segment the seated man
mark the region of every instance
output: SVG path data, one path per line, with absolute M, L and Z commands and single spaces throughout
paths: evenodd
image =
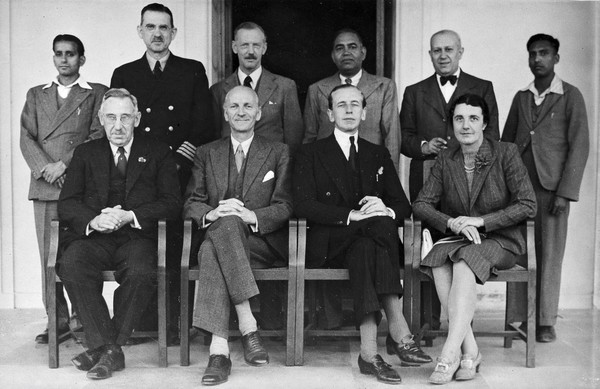
M 175 218 L 180 211 L 181 201 L 176 166 L 168 146 L 139 134 L 134 135 L 134 127 L 138 125 L 141 117 L 136 98 L 124 89 L 109 89 L 105 95 L 98 115 L 107 137 L 91 141 L 76 147 L 58 203 L 58 211 L 61 222 L 68 227 L 61 239 L 66 248 L 58 264 L 58 273 L 66 288 L 70 298 L 76 302 L 89 349 L 72 360 L 79 370 L 88 370 L 87 377 L 91 379 L 104 379 L 125 367 L 124 356 L 121 346 L 125 344 L 156 288 L 157 244 L 157 221 L 162 218 Z M 122 297 L 115 306 L 112 320 L 102 295 L 103 281 L 100 273 L 105 270 L 116 270 L 115 279 L 120 284 L 114 295 Z
M 302 147 L 296 157 L 294 173 L 294 199 L 296 216 L 306 218 L 311 226 L 307 246 L 307 266 L 313 267 L 348 268 L 353 293 L 355 321 L 361 335 L 361 347 L 358 362 L 361 374 L 374 374 L 380 382 L 398 384 L 402 378 L 377 353 L 377 326 L 381 318 L 380 303 L 382 303 L 388 321 L 389 331 L 386 343 L 388 353 L 398 355 L 403 365 L 415 365 L 431 362 L 431 358 L 425 354 L 414 341 L 402 312 L 400 297 L 402 293 L 399 270 L 402 250 L 397 231 L 398 224 L 411 213 L 411 207 L 403 191 L 388 150 L 358 137 L 360 124 L 366 117 L 366 101 L 361 91 L 352 85 L 344 84 L 335 87 L 329 95 L 328 116 L 335 125 L 333 135 Z
M 258 334 L 256 321 L 250 309 L 249 299 L 259 293 L 251 268 L 272 266 L 287 260 L 287 231 L 283 228 L 292 213 L 288 146 L 281 143 L 273 142 L 254 134 L 255 123 L 262 117 L 258 97 L 250 87 L 238 86 L 228 92 L 223 106 L 224 116 L 231 129 L 231 136 L 200 147 L 195 156 L 192 177 L 187 189 L 187 200 L 184 205 L 184 218 L 192 218 L 203 231 L 204 237 L 198 256 L 200 271 L 194 313 L 193 325 L 212 333 L 208 366 L 202 379 L 202 384 L 213 385 L 227 381 L 231 366 L 227 341 L 229 325 L 230 304 L 234 305 L 239 321 L 245 360 L 249 365 L 258 366 L 269 363 L 269 357 Z

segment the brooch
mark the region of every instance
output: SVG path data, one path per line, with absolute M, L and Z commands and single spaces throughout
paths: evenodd
M 145 161 L 147 160 L 143 157 L 139 157 L 138 160 L 138 162 L 143 163 L 147 162 Z
M 482 169 L 487 166 L 491 164 L 489 157 L 489 155 L 485 154 L 481 154 L 477 153 L 474 162 L 476 171 L 478 172 Z

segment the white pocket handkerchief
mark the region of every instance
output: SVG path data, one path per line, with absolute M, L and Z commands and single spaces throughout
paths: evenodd
M 263 182 L 269 181 L 270 180 L 274 178 L 275 176 L 274 172 L 270 170 L 265 175 L 262 181 Z

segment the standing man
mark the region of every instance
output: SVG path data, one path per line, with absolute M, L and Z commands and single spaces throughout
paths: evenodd
M 365 120 L 361 125 L 361 137 L 370 142 L 380 145 L 384 145 L 390 153 L 396 172 L 399 168 L 400 146 L 400 128 L 398 118 L 398 101 L 395 83 L 390 79 L 369 74 L 362 67 L 367 51 L 358 32 L 348 28 L 344 28 L 336 33 L 331 54 L 332 59 L 338 69 L 338 73 L 312 84 L 309 88 L 305 105 L 304 118 L 306 129 L 303 143 L 309 143 L 319 139 L 327 138 L 333 133 L 334 125 L 329 119 L 328 112 L 328 97 L 333 88 L 341 84 L 349 84 L 357 87 L 364 94 L 368 108 Z
M 539 209 L 535 219 L 535 236 L 537 267 L 537 316 L 536 341 L 541 342 L 552 342 L 556 340 L 555 326 L 558 310 L 562 265 L 566 242 L 570 201 L 579 201 L 579 191 L 589 151 L 589 134 L 585 104 L 580 91 L 574 86 L 561 80 L 554 72 L 554 67 L 559 61 L 559 41 L 550 35 L 536 34 L 529 39 L 526 46 L 529 54 L 529 67 L 535 79 L 526 87 L 517 92 L 510 109 L 501 140 L 517 144 L 535 190 Z M 514 321 L 525 321 L 523 303 Z M 516 294 L 521 302 L 525 302 L 521 297 L 527 294 Z
M 232 49 L 239 59 L 239 67 L 233 74 L 211 87 L 213 98 L 214 116 L 216 120 L 219 137 L 227 137 L 230 133 L 230 125 L 225 119 L 223 108 L 226 94 L 236 86 L 243 85 L 251 88 L 257 93 L 262 114 L 261 119 L 255 126 L 255 133 L 271 141 L 283 142 L 294 149 L 301 144 L 304 133 L 304 128 L 298 100 L 296 85 L 293 80 L 270 72 L 261 66 L 261 60 L 267 49 L 267 37 L 262 27 L 252 22 L 244 22 L 236 27 L 233 34 Z
M 103 94 L 108 88 L 101 84 L 86 82 L 80 75 L 80 67 L 85 65 L 84 46 L 80 39 L 72 35 L 65 34 L 56 36 L 53 41 L 53 61 L 59 75 L 47 84 L 31 88 L 28 92 L 21 118 L 21 128 L 20 145 L 23 155 L 31 171 L 31 180 L 28 198 L 33 201 L 36 231 L 42 268 L 42 293 L 45 307 L 47 307 L 46 288 L 46 268 L 50 239 L 50 221 L 58 218 L 57 203 L 75 147 L 85 141 L 102 137 L 104 133 L 96 115 L 100 107 Z M 69 315 L 68 308 L 62 289 L 56 293 L 58 312 L 58 324 L 59 340 L 66 339 L 69 332 Z M 44 344 L 48 343 L 48 329 L 36 336 L 35 341 Z
M 492 83 L 465 73 L 458 65 L 464 51 L 459 34 L 450 30 L 441 30 L 431 36 L 429 54 L 435 71 L 434 75 L 406 88 L 401 106 L 400 119 L 402 142 L 401 153 L 411 158 L 409 178 L 409 193 L 411 202 L 415 201 L 424 183 L 424 172 L 428 173 L 439 151 L 457 142 L 454 133 L 449 109 L 458 97 L 467 93 L 475 94 L 483 97 L 489 107 L 490 117 L 485 132 L 486 137 L 494 141 L 499 140 L 498 111 Z M 423 284 L 422 288 L 430 288 L 433 298 L 432 307 L 422 307 L 421 312 L 432 308 L 433 322 L 428 324 L 434 329 L 439 329 L 441 306 L 433 283 Z M 428 318 L 424 317 L 422 323 Z
M 294 170 L 294 209 L 296 215 L 307 219 L 311 226 L 307 239 L 307 267 L 347 268 L 349 272 L 354 304 L 355 325 L 360 328 L 361 344 L 358 363 L 361 374 L 375 375 L 379 381 L 392 384 L 400 383 L 401 379 L 398 373 L 387 364 L 377 352 L 377 327 L 381 319 L 381 306 L 385 311 L 389 329 L 386 345 L 389 354 L 396 354 L 404 365 L 416 366 L 432 361 L 414 341 L 407 323 L 403 315 L 401 302 L 402 288 L 400 281 L 401 243 L 396 229 L 411 212 L 411 207 L 405 195 L 387 149 L 362 139 L 359 127 L 366 116 L 366 100 L 359 89 L 350 85 L 342 84 L 335 87 L 329 95 L 329 117 L 335 128 L 333 133 L 326 138 L 304 145 L 297 154 Z
M 179 215 L 181 204 L 180 190 L 176 174 L 176 166 L 168 146 L 147 135 L 132 133 L 141 120 L 136 98 L 124 89 L 110 89 L 105 95 L 98 115 L 107 137 L 83 144 L 75 150 L 58 206 L 60 219 L 68 228 L 61 238 L 66 247 L 58 263 L 58 273 L 70 296 L 76 301 L 89 349 L 71 360 L 79 370 L 88 370 L 87 377 L 96 380 L 110 378 L 113 372 L 125 369 L 125 360 L 121 347 L 126 342 L 156 290 L 157 254 L 157 221 L 162 218 L 172 219 Z M 103 282 L 101 273 L 105 270 L 116 270 L 115 278 L 119 285 L 115 292 L 114 311 L 112 319 L 102 294 Z
M 215 385 L 227 381 L 231 368 L 227 340 L 228 336 L 230 307 L 234 306 L 238 318 L 244 352 L 244 359 L 249 365 L 260 366 L 269 363 L 269 357 L 257 331 L 257 323 L 250 309 L 249 299 L 259 293 L 251 268 L 284 266 L 287 261 L 288 240 L 286 224 L 292 213 L 289 148 L 285 144 L 268 140 L 254 132 L 256 123 L 261 117 L 259 98 L 251 88 L 237 85 L 226 94 L 223 107 L 224 118 L 230 126 L 230 135 L 200 148 L 196 154 L 192 178 L 188 188 L 189 196 L 184 206 L 184 217 L 193 219 L 203 231 L 204 237 L 199 253 L 200 273 L 194 311 L 194 325 L 211 333 L 210 358 L 202 380 L 203 385 Z
M 171 10 L 162 4 L 153 3 L 144 7 L 141 12 L 141 21 L 137 29 L 139 37 L 143 40 L 147 49 L 142 58 L 115 69 L 111 81 L 111 88 L 125 88 L 137 97 L 143 115 L 137 131 L 146 133 L 167 144 L 171 149 L 177 165 L 181 191 L 185 191 L 191 172 L 192 163 L 197 146 L 213 140 L 214 132 L 207 79 L 204 66 L 198 61 L 179 57 L 170 52 L 169 47 L 177 32 Z M 179 306 L 178 297 L 180 293 L 179 276 L 183 228 L 181 220 L 169 224 L 167 231 L 167 267 L 169 271 L 169 344 L 177 343 L 178 334 Z M 148 315 L 156 315 L 156 308 L 154 303 L 149 309 Z M 142 320 L 154 327 L 156 320 Z M 138 328 L 152 330 L 156 328 Z

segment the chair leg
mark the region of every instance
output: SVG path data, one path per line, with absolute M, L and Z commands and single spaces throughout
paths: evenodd
M 180 310 L 180 366 L 189 366 L 190 362 L 189 328 L 189 324 L 188 320 L 189 314 L 189 269 L 181 269 L 181 275 Z
M 527 329 L 526 352 L 526 366 L 530 368 L 535 367 L 535 351 L 536 339 L 535 335 L 536 319 L 536 273 L 531 271 L 529 272 L 528 293 L 527 312 Z
M 302 274 L 298 271 L 296 282 L 295 323 L 295 340 L 294 365 L 298 366 L 303 365 L 304 332 L 304 305 L 305 287 L 305 283 L 302 269 Z
M 505 331 L 509 331 L 512 330 L 512 326 L 510 324 L 508 320 L 509 310 L 509 306 L 508 299 L 506 300 L 505 315 L 505 320 L 504 327 Z M 505 336 L 504 339 L 504 348 L 510 348 L 512 347 L 513 337 L 511 336 Z M 507 282 L 506 285 L 506 290 L 508 291 L 509 282 Z
M 420 286 L 426 285 L 423 289 L 422 287 L 423 293 L 422 299 L 424 308 L 423 310 L 423 314 L 427 321 L 430 327 L 433 321 L 432 314 L 432 299 L 433 299 L 431 287 L 431 283 L 427 282 L 428 283 L 420 283 L 419 282 Z M 433 337 L 425 335 L 424 337 L 425 343 L 427 347 L 432 347 L 433 343 Z
M 59 347 L 58 342 L 57 319 L 56 289 L 57 285 L 55 272 L 48 271 L 47 280 L 47 294 L 48 316 L 48 342 L 49 364 L 49 368 L 59 368 Z
M 167 344 L 167 302 L 169 301 L 166 270 L 163 268 L 159 269 L 158 280 L 158 343 L 159 363 L 159 367 L 168 367 Z
M 296 289 L 297 275 L 294 267 L 290 267 L 289 271 L 287 287 L 287 298 L 286 339 L 286 366 L 295 366 L 295 349 L 296 347 L 295 342 L 296 338 L 295 334 L 296 326 Z

